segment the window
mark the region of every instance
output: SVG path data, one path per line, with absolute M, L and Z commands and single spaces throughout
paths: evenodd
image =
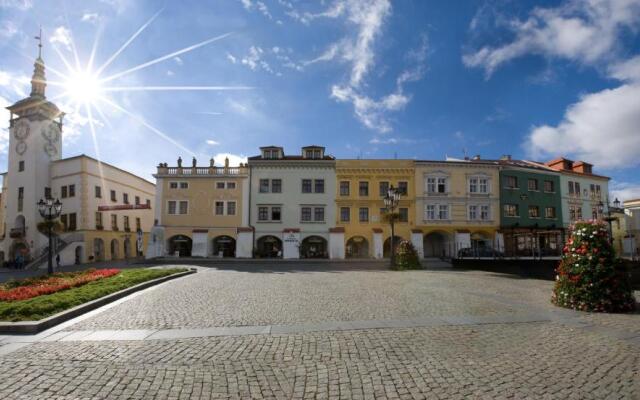
M 431 204 L 429 204 L 425 206 L 425 219 L 428 220 L 434 220 L 436 219 L 435 210 L 435 205 Z
M 124 230 L 126 231 L 130 231 L 129 216 L 124 216 L 123 219 Z
M 271 185 L 272 193 L 281 193 L 282 191 L 282 180 L 280 179 L 272 179 L 271 181 Z
M 315 207 L 314 210 L 314 221 L 319 222 L 323 222 L 325 218 L 324 217 L 324 207 Z
M 361 207 L 360 209 L 359 207 L 359 221 L 362 222 L 368 222 L 369 220 L 369 209 L 365 207 Z
M 125 204 L 129 204 L 129 198 L 127 193 L 123 193 L 123 203 Z
M 555 192 L 554 183 L 553 181 L 545 180 L 544 183 L 544 192 L 551 193 Z
M 70 214 L 69 215 L 69 225 L 68 230 L 71 231 L 75 231 L 77 228 L 77 215 L 76 213 L 72 213 Z
M 301 210 L 301 221 L 304 222 L 309 222 L 311 221 L 312 213 L 312 208 L 310 207 L 302 207 Z
M 258 208 L 258 220 L 261 221 L 268 221 L 268 216 L 269 208 L 264 206 Z
M 102 212 L 96 212 L 95 215 L 95 221 L 96 229 L 99 230 L 103 229 L 103 223 Z
M 175 201 L 168 201 L 168 209 L 167 213 L 171 215 L 173 215 L 177 214 L 177 202 Z
M 477 205 L 469 205 L 468 210 L 468 216 L 469 220 L 476 220 L 477 218 Z
M 528 212 L 529 218 L 539 218 L 540 216 L 539 211 L 539 207 L 534 205 L 530 205 L 528 208 Z
M 116 214 L 112 214 L 111 217 L 111 229 L 115 231 L 119 230 L 118 229 L 117 220 L 117 216 Z
M 177 189 L 178 187 L 178 182 L 170 182 L 169 185 L 170 189 Z
M 279 207 L 272 207 L 271 210 L 271 220 L 274 221 L 280 221 L 281 219 L 281 207 L 277 206 Z
M 19 167 L 18 171 L 20 172 L 24 171 L 25 167 L 25 163 L 24 160 L 20 160 L 22 161 L 19 161 Z
M 44 195 L 45 199 L 50 199 L 52 198 L 51 193 L 51 188 L 49 187 L 45 187 L 44 190 Z
M 111 201 L 117 201 L 116 192 L 115 190 L 111 190 L 110 193 L 110 197 Z
M 136 218 L 136 231 L 141 231 L 141 218 L 137 217 Z
M 151 204 L 151 203 L 150 199 L 146 199 L 146 206 L 150 208 Z
M 528 190 L 531 191 L 538 191 L 538 180 L 536 179 L 528 179 Z
M 517 177 L 513 176 L 506 176 L 505 179 L 505 188 L 510 189 L 517 189 L 518 187 L 518 181 Z
M 448 205 L 446 205 L 440 204 L 438 210 L 438 219 L 443 220 L 448 220 L 449 218 L 449 209 Z
M 556 218 L 555 207 L 545 207 L 545 218 L 551 219 L 555 219 Z
M 68 193 L 67 186 L 62 186 L 61 189 L 61 196 L 62 198 L 66 198 L 68 197 Z
M 399 216 L 398 218 L 399 222 L 408 222 L 408 208 L 399 208 L 398 211 Z
M 490 210 L 489 205 L 481 205 L 480 208 L 480 219 L 484 221 L 489 220 Z
M 68 186 L 68 196 L 71 197 L 75 197 L 75 184 L 74 186 L 73 184 Z
M 324 193 L 324 186 L 325 182 L 324 179 L 316 179 L 314 182 L 314 187 L 315 193 Z
M 470 178 L 469 181 L 469 192 L 472 193 L 477 193 L 478 191 L 478 179 L 476 178 Z
M 369 195 L 369 187 L 368 182 L 364 181 L 360 181 L 359 184 L 359 195 L 363 197 L 365 197 Z
M 236 215 L 236 202 L 234 201 L 228 201 L 227 204 L 227 215 Z
M 319 149 L 315 149 L 317 150 L 314 150 L 314 158 L 319 159 L 321 158 L 321 151 Z
M 389 188 L 389 182 L 385 181 L 379 183 L 379 193 L 381 197 L 385 197 L 387 195 Z
M 479 185 L 479 192 L 482 193 L 488 193 L 489 191 L 489 180 L 486 178 L 480 178 L 478 179 Z
M 229 189 L 236 189 L 236 182 L 227 182 L 226 184 L 226 188 Z
M 310 179 L 303 179 L 302 182 L 302 193 L 312 193 L 312 180 Z
M 313 158 L 313 151 L 311 150 L 306 150 L 305 152 L 306 158 L 310 158 L 309 159 Z
M 518 205 L 512 204 L 505 204 L 504 207 L 504 216 L 507 217 L 519 217 L 519 214 Z
M 101 187 L 99 186 L 95 186 L 94 190 L 95 196 L 95 198 L 102 198 L 101 189 Z
M 260 179 L 259 184 L 259 192 L 262 193 L 268 193 L 269 191 L 269 179 Z
M 188 214 L 188 201 L 180 201 L 179 204 L 179 212 L 181 215 L 185 215 Z
M 349 196 L 350 192 L 350 183 L 347 181 L 341 181 L 340 184 L 340 195 L 343 196 Z
M 601 189 L 600 185 L 595 185 L 596 192 L 595 193 L 597 199 L 601 198 Z
M 135 196 L 135 205 L 140 205 L 140 198 L 139 196 Z
M 434 193 L 443 194 L 447 193 L 447 177 L 427 177 L 427 193 Z
M 216 189 L 224 189 L 225 187 L 225 182 L 216 182 Z
M 188 186 L 188 182 L 180 182 L 180 189 L 188 189 L 189 185 Z
M 597 220 L 599 216 L 599 215 L 598 211 L 596 207 L 592 207 L 592 218 L 593 220 Z
M 60 221 L 63 226 L 63 230 L 65 230 L 66 232 L 68 225 L 68 215 L 66 214 L 61 214 L 60 217 Z
M 341 207 L 340 210 L 340 221 L 343 222 L 349 222 L 350 220 L 350 208 L 348 207 Z
M 404 181 L 399 181 L 398 184 L 398 192 L 402 195 L 406 196 L 408 193 L 408 182 Z
M 17 208 L 19 212 L 22 212 L 23 211 L 24 193 L 24 187 L 19 187 L 18 190 L 18 201 Z
M 223 215 L 224 213 L 224 202 L 220 201 L 216 201 L 215 204 L 215 215 Z
M 579 197 L 580 197 L 580 183 L 578 182 L 574 182 L 575 190 L 575 195 Z

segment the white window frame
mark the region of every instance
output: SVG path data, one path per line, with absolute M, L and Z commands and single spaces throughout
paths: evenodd
M 226 182 L 226 189 L 233 190 L 235 190 L 237 187 L 237 183 L 233 181 L 231 182 Z
M 189 201 L 187 200 L 178 200 L 177 203 L 177 215 L 189 215 Z M 181 210 L 181 205 L 182 203 L 186 203 L 187 205 L 186 213 L 182 213 Z
M 425 192 L 430 195 L 439 196 L 447 196 L 450 192 L 450 175 L 443 172 L 438 172 L 425 175 Z M 444 192 L 439 192 L 438 188 L 440 184 L 440 180 L 444 180 Z M 430 190 L 430 185 L 434 190 Z M 433 180 L 433 183 L 428 181 Z
M 225 201 L 225 207 L 224 209 L 227 216 L 233 216 L 237 215 L 237 202 L 234 200 L 227 200 L 229 201 Z M 234 212 L 233 213 L 229 213 L 229 204 L 233 204 L 234 210 Z
M 428 203 L 424 205 L 423 216 L 425 221 L 451 221 L 451 205 L 447 202 L 443 203 Z M 441 218 L 440 212 L 442 207 L 446 207 L 446 218 Z M 433 206 L 433 218 L 429 218 L 429 208 Z

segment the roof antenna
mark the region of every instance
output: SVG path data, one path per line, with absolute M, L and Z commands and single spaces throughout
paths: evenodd
M 40 25 L 39 31 L 39 35 L 34 37 L 37 41 L 38 39 L 38 58 L 41 58 L 42 44 L 42 29 Z
M 463 147 L 463 153 L 465 161 L 467 159 L 468 159 L 467 151 L 466 146 L 464 149 Z

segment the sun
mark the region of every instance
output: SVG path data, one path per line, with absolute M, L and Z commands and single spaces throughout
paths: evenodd
M 89 71 L 78 70 L 69 74 L 64 85 L 65 91 L 69 98 L 79 103 L 86 104 L 94 104 L 100 97 L 103 91 L 103 88 L 97 75 Z

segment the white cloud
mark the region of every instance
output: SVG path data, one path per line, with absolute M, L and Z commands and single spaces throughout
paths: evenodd
M 15 8 L 21 10 L 25 10 L 29 9 L 33 7 L 33 1 L 31 0 L 0 0 L 0 8 Z
M 175 61 L 177 65 L 181 66 L 185 63 L 184 62 L 179 56 L 177 56 L 172 59 Z
M 18 31 L 16 26 L 13 22 L 9 20 L 4 20 L 0 25 L 0 38 L 7 39 L 9 39 L 13 37 Z
M 220 144 L 220 143 L 214 140 L 210 139 L 208 139 L 207 141 L 206 139 L 206 144 L 212 146 L 216 146 Z
M 215 165 L 219 166 L 223 166 L 226 158 L 229 158 L 229 166 L 237 166 L 241 163 L 247 163 L 247 156 L 240 154 L 240 155 L 229 153 L 218 153 L 213 157 L 214 159 Z
M 525 20 L 510 20 L 508 26 L 515 38 L 506 44 L 494 47 L 486 46 L 463 56 L 463 62 L 469 67 L 483 67 L 488 78 L 499 67 L 509 61 L 527 54 L 538 54 L 548 57 L 560 57 L 586 64 L 590 64 L 609 59 L 614 55 L 618 44 L 618 37 L 623 28 L 637 29 L 640 21 L 640 0 L 570 0 L 556 8 L 535 8 Z
M 255 9 L 257 10 L 269 19 L 273 19 L 273 17 L 270 12 L 266 4 L 263 2 L 259 0 L 254 1 L 250 0 L 240 0 L 243 6 L 247 11 L 251 11 Z
M 97 22 L 99 18 L 99 14 L 97 13 L 85 12 L 81 18 L 81 21 L 86 22 L 93 23 Z
M 27 97 L 30 86 L 30 77 L 22 73 L 13 73 L 6 71 L 0 70 L 0 87 L 4 93 L 5 93 L 9 96 L 14 96 L 18 98 L 22 98 Z
M 71 34 L 70 30 L 63 26 L 58 26 L 55 30 L 53 34 L 49 40 L 51 44 L 59 43 L 63 45 L 67 50 L 71 50 L 72 41 Z
M 0 97 L 0 154 L 6 154 L 9 143 L 9 128 L 10 112 L 5 108 L 11 105 L 10 101 L 1 96 Z
M 636 183 L 623 182 L 611 181 L 609 188 L 610 195 L 609 199 L 611 203 L 617 198 L 619 201 L 623 202 L 627 200 L 636 199 L 640 199 L 640 184 Z
M 613 77 L 622 81 L 640 81 L 640 54 L 628 60 L 622 62 L 616 63 L 609 67 L 609 74 Z
M 237 58 L 232 55 L 229 53 L 226 54 L 227 58 L 230 62 L 234 64 L 237 63 Z
M 176 74 L 171 70 L 167 70 L 166 72 L 167 76 L 173 76 Z
M 249 49 L 248 53 L 245 57 L 241 58 L 240 63 L 248 67 L 254 71 L 261 69 L 267 72 L 278 75 L 272 68 L 270 64 L 262 58 L 265 52 L 261 47 L 251 46 Z

